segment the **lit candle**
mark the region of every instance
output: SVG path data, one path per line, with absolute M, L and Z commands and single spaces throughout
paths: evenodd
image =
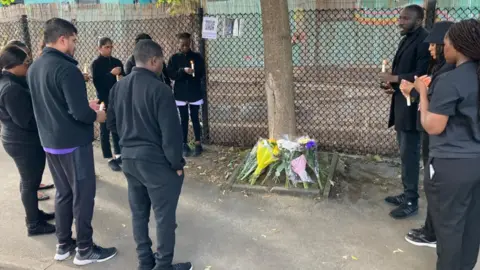
M 192 77 L 195 77 L 194 66 L 194 62 L 192 61 L 190 61 L 191 67 L 192 71 L 193 69 Z
M 410 96 L 406 96 L 407 106 L 411 106 L 411 100 Z
M 84 64 L 83 68 L 83 72 L 84 74 L 88 74 L 88 65 L 86 64 Z
M 382 63 L 382 73 L 385 73 L 386 71 L 387 60 L 385 58 Z

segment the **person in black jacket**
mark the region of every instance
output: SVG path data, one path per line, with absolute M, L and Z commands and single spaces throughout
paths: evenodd
M 20 48 L 25 51 L 27 55 L 31 58 L 33 58 L 31 52 L 31 50 L 27 47 L 28 46 L 21 41 L 17 40 L 11 40 L 6 44 L 7 46 L 10 45 L 16 46 Z M 50 199 L 50 196 L 42 192 L 38 191 L 37 193 L 37 197 L 39 201 L 42 201 Z M 41 182 L 38 189 L 41 190 L 45 190 L 49 189 L 54 188 L 54 185 L 52 184 L 43 184 Z
M 447 63 L 455 65 L 455 69 L 441 75 L 432 83 L 432 97 L 428 98 L 428 82 L 424 76 L 417 78 L 414 84 L 415 89 L 420 93 L 421 124 L 430 137 L 430 157 L 428 162 L 430 170 L 425 186 L 429 209 L 433 222 L 437 239 L 437 270 L 471 270 L 475 268 L 479 252 L 480 242 L 480 231 L 478 227 L 480 223 L 480 124 L 479 104 L 480 94 L 480 21 L 473 19 L 469 19 L 454 24 L 449 30 L 445 38 L 444 52 Z
M 181 129 L 175 104 L 171 89 L 157 77 L 162 70 L 164 56 L 162 48 L 152 40 L 144 40 L 137 43 L 134 54 L 137 64 L 129 75 L 115 85 L 110 94 L 110 105 L 108 109 L 108 126 L 111 131 L 119 134 L 122 148 L 123 164 L 123 170 L 128 182 L 128 195 L 132 214 L 133 232 L 136 243 L 139 262 L 138 270 L 161 270 L 165 269 L 180 270 L 191 270 L 193 266 L 189 263 L 172 264 L 175 242 L 176 210 L 184 178 L 183 168 L 185 164 L 182 154 L 182 140 L 180 136 Z M 157 230 L 157 247 L 155 256 L 151 248 L 152 242 L 149 236 L 148 226 L 150 214 L 152 207 L 155 215 Z
M 179 52 L 171 57 L 168 66 L 168 73 L 171 79 L 174 80 L 174 94 L 180 115 L 183 133 L 184 152 L 184 156 L 188 156 L 192 153 L 188 143 L 189 111 L 190 111 L 190 117 L 192 121 L 195 138 L 195 147 L 194 156 L 199 156 L 203 150 L 201 143 L 201 127 L 199 117 L 199 112 L 200 108 L 203 103 L 203 94 L 201 84 L 202 80 L 205 75 L 205 63 L 203 57 L 198 53 L 191 51 L 191 35 L 188 33 L 181 33 L 177 35 L 179 42 Z
M 41 143 L 46 153 L 48 163 L 57 190 L 55 198 L 57 248 L 55 260 L 66 260 L 74 250 L 78 250 L 74 259 L 74 265 L 84 265 L 96 262 L 104 262 L 114 257 L 118 251 L 114 248 L 103 248 L 94 244 L 92 222 L 96 189 L 96 179 L 93 152 L 93 122 L 106 122 L 106 112 L 99 109 L 98 100 L 88 101 L 85 81 L 82 73 L 77 66 L 78 62 L 73 58 L 77 37 L 77 30 L 73 24 L 65 20 L 53 17 L 44 24 L 44 38 L 46 46 L 41 55 L 32 65 L 28 72 L 27 80 L 29 85 L 35 91 L 31 91 L 33 107 L 38 126 Z M 72 239 L 72 223 L 75 218 L 77 237 L 76 241 Z
M 413 82 L 415 76 L 421 76 L 426 74 L 429 64 L 430 58 L 428 50 L 428 44 L 423 42 L 429 33 L 422 26 L 424 15 L 423 8 L 417 5 L 411 5 L 406 7 L 401 11 L 399 19 L 399 24 L 403 38 L 401 41 L 393 62 L 393 68 L 392 73 L 381 73 L 379 77 L 381 81 L 387 85 L 385 92 L 392 95 L 390 112 L 389 127 L 394 126 L 397 133 L 397 139 L 400 149 L 400 153 L 402 165 L 402 170 L 401 175 L 404 188 L 404 193 L 397 196 L 388 196 L 385 201 L 397 207 L 390 212 L 390 216 L 396 219 L 405 218 L 418 213 L 418 187 L 420 168 L 419 169 L 420 153 L 420 134 L 416 128 L 417 118 L 418 100 L 411 100 L 411 105 L 407 104 L 407 100 L 402 94 L 399 88 L 401 80 Z
M 20 189 L 22 202 L 26 213 L 26 224 L 29 237 L 30 236 L 55 233 L 55 225 L 46 222 L 55 218 L 55 214 L 48 214 L 38 209 L 38 204 L 37 191 L 42 179 L 45 167 L 46 157 L 40 142 L 29 89 L 26 80 L 27 70 L 31 61 L 30 56 L 23 50 L 16 46 L 8 45 L 0 51 L 0 120 L 2 124 L 1 134 L 2 138 L 2 142 L 5 150 L 14 160 L 20 175 Z
M 425 40 L 425 42 L 430 44 L 429 49 L 432 59 L 429 69 L 428 74 L 430 74 L 432 83 L 429 89 L 428 97 L 430 99 L 433 93 L 434 85 L 438 76 L 454 69 L 454 65 L 446 63 L 444 55 L 444 38 L 448 30 L 453 24 L 453 22 L 445 22 L 437 22 L 428 36 Z M 408 242 L 418 246 L 423 246 L 436 248 L 436 237 L 432 219 L 429 211 L 427 210 L 425 225 L 420 228 L 411 230 L 405 237 Z M 420 110 L 417 117 L 417 129 L 421 132 L 422 142 L 422 154 L 424 169 L 424 183 L 428 182 L 429 170 L 428 162 L 429 156 L 429 136 L 422 127 L 420 121 Z M 403 80 L 400 87 L 403 94 L 412 98 L 419 99 L 419 93 L 414 88 L 414 84 L 410 82 Z
M 127 60 L 125 64 L 125 72 L 127 75 L 131 73 L 132 69 L 136 66 L 134 55 L 132 54 Z M 171 86 L 171 81 L 167 73 L 166 63 L 163 63 L 163 69 L 161 74 L 159 75 L 164 83 L 166 83 L 170 88 Z M 141 40 L 152 40 L 151 36 L 145 33 L 141 33 L 136 36 L 135 40 L 135 44 L 136 44 Z
M 100 103 L 104 103 L 106 109 L 108 107 L 109 101 L 108 99 L 110 90 L 121 77 L 125 76 L 122 63 L 119 59 L 112 57 L 113 41 L 107 37 L 99 38 L 98 44 L 99 56 L 95 59 L 91 65 L 91 69 L 94 85 L 97 91 L 97 97 Z M 112 139 L 115 157 L 112 154 L 110 140 L 110 132 L 107 128 L 105 123 L 100 123 L 100 139 L 103 156 L 105 159 L 109 159 L 108 166 L 114 171 L 121 171 L 120 163 L 121 163 L 119 140 L 118 136 L 113 133 Z

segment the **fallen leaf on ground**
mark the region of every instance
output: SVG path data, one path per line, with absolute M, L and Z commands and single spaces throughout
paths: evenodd
M 395 250 L 393 251 L 394 255 L 396 253 L 403 253 L 404 251 L 400 249 Z
M 206 266 L 204 270 L 211 270 L 212 267 L 210 266 Z
M 351 258 L 354 260 L 358 260 L 358 258 L 352 255 Z
M 342 258 L 346 260 L 348 257 L 349 256 L 343 256 Z
M 267 236 L 263 234 L 261 235 L 263 238 L 267 238 Z
M 382 160 L 382 158 L 378 155 L 374 155 L 373 158 L 376 162 L 381 162 Z

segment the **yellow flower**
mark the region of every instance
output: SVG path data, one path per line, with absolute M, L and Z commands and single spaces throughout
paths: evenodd
M 280 151 L 278 145 L 275 145 L 272 151 L 272 152 L 274 156 L 278 156 L 280 153 Z
M 264 142 L 260 142 L 258 146 L 257 153 L 257 167 L 254 173 L 254 176 L 259 176 L 265 168 L 266 168 L 275 161 L 278 159 L 274 156 L 274 150 L 270 146 L 270 145 Z
M 305 144 L 309 142 L 310 140 L 310 138 L 306 137 L 302 137 L 298 139 L 298 143 L 303 144 Z

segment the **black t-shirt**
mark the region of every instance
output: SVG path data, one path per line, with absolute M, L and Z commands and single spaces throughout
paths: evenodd
M 450 116 L 445 129 L 441 134 L 430 136 L 430 156 L 440 158 L 475 158 L 480 156 L 480 134 L 479 111 L 479 87 L 477 71 L 478 65 L 473 62 L 468 62 L 459 66 L 453 70 L 440 76 L 433 87 L 434 87 L 429 108 L 429 111 L 436 114 Z

